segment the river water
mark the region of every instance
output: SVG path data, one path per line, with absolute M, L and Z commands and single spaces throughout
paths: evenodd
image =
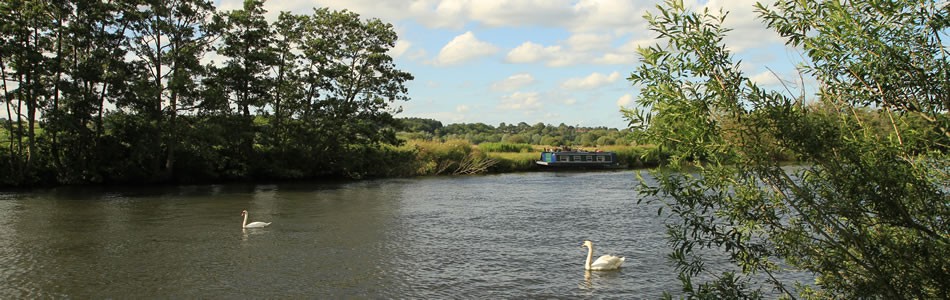
M 658 298 L 663 291 L 678 292 L 678 279 L 666 259 L 665 230 L 653 204 L 637 204 L 635 173 L 627 172 L 530 173 L 481 176 L 374 180 L 340 183 L 247 184 L 158 187 L 61 188 L 23 192 L 0 192 L 0 298 L 235 298 L 623 298 Z M 594 241 L 596 255 L 611 253 L 628 257 L 620 271 L 587 273 L 582 269 L 587 250 L 580 245 L 583 240 Z M 243 209 L 250 211 L 250 221 L 274 222 L 267 228 L 241 230 Z

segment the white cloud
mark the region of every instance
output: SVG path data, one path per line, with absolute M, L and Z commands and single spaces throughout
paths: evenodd
M 616 103 L 618 107 L 629 107 L 633 105 L 635 100 L 633 95 L 629 94 L 625 94 L 618 99 Z
M 389 50 L 389 55 L 394 58 L 400 57 L 404 54 L 412 47 L 412 43 L 408 41 L 404 40 L 398 40 L 395 44 L 395 46 Z
M 503 96 L 499 108 L 506 110 L 534 110 L 539 108 L 542 106 L 537 92 L 516 92 L 510 95 Z
M 729 28 L 732 30 L 727 33 L 724 42 L 731 51 L 740 52 L 753 48 L 759 48 L 777 44 L 781 45 L 785 42 L 775 31 L 768 29 L 758 17 L 759 15 L 755 10 L 754 6 L 756 2 L 763 2 L 764 5 L 770 5 L 775 1 L 747 0 L 711 0 L 703 6 L 709 9 L 711 13 L 718 14 L 720 8 L 728 14 L 723 25 L 724 28 Z
M 631 39 L 616 49 L 623 52 L 635 53 L 640 48 L 644 48 L 652 46 L 658 43 L 659 40 L 652 38 L 639 39 L 633 38 L 635 39 Z
M 526 73 L 520 73 L 512 75 L 505 79 L 492 84 L 492 90 L 510 92 L 529 85 L 533 84 L 535 81 L 534 77 L 530 74 Z
M 468 7 L 470 11 L 469 15 L 471 19 L 486 25 L 499 27 L 508 26 L 550 26 L 559 27 L 558 23 L 571 18 L 570 0 L 492 0 L 488 1 L 484 0 L 468 2 Z
M 455 37 L 442 48 L 435 61 L 435 65 L 454 65 L 459 64 L 482 57 L 491 55 L 495 53 L 499 50 L 496 46 L 480 40 L 470 31 Z
M 574 33 L 567 39 L 566 44 L 570 46 L 573 50 L 582 52 L 594 50 L 602 50 L 610 48 L 613 36 L 608 34 L 582 33 Z
M 545 47 L 542 45 L 531 42 L 525 42 L 507 53 L 506 61 L 512 63 L 534 63 L 554 57 L 560 52 L 560 47 L 556 46 Z
M 553 67 L 559 67 L 575 65 L 584 61 L 584 57 L 583 53 L 577 52 L 566 51 L 560 46 L 545 46 L 531 42 L 526 42 L 508 52 L 505 61 L 511 63 L 543 63 L 548 66 Z
M 463 105 L 457 105 L 456 108 L 456 112 L 460 113 L 464 113 L 469 111 L 469 106 L 467 105 L 461 104 Z
M 764 71 L 748 78 L 753 82 L 760 86 L 764 86 L 777 85 L 781 84 L 781 80 L 775 74 L 770 71 Z
M 570 98 L 563 101 L 563 103 L 567 105 L 573 105 L 577 103 L 577 100 L 573 98 Z
M 655 1 L 606 0 L 605 0 L 580 0 L 572 7 L 573 13 L 573 17 L 570 21 L 571 24 L 570 29 L 575 32 L 596 31 L 607 29 L 620 33 L 639 32 L 646 28 L 646 22 L 642 17 L 648 8 L 653 9 Z
M 629 65 L 633 64 L 637 62 L 638 58 L 637 54 L 633 53 L 606 53 L 601 56 L 593 60 L 594 63 L 606 65 Z
M 606 75 L 596 72 L 591 74 L 583 78 L 571 78 L 564 81 L 561 85 L 562 88 L 572 90 L 595 89 L 607 85 L 616 81 L 621 77 L 620 73 L 616 71 L 608 75 Z

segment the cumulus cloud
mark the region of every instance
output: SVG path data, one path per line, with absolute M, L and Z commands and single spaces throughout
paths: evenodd
M 394 58 L 400 57 L 404 54 L 412 47 L 412 43 L 408 41 L 404 40 L 398 40 L 395 44 L 395 46 L 389 50 L 389 55 Z
M 468 105 L 467 105 L 461 104 L 463 105 L 457 105 L 456 108 L 456 112 L 460 113 L 464 113 L 469 111 L 470 109 Z
M 633 64 L 638 61 L 638 56 L 634 53 L 606 53 L 601 56 L 593 60 L 594 63 L 606 65 L 628 65 Z
M 469 18 L 486 25 L 499 27 L 508 26 L 547 26 L 558 27 L 563 20 L 570 19 L 572 13 L 569 0 L 482 0 L 476 1 L 468 1 Z
M 615 71 L 612 74 L 606 75 L 596 72 L 582 78 L 571 78 L 564 81 L 561 85 L 562 88 L 572 90 L 595 89 L 607 85 L 616 81 L 621 77 L 620 73 Z
M 570 46 L 573 50 L 582 52 L 587 51 L 610 49 L 613 36 L 609 34 L 583 33 L 574 33 L 567 39 L 566 44 Z
M 775 74 L 770 71 L 765 71 L 752 76 L 749 79 L 758 85 L 763 86 L 777 85 L 781 84 L 781 80 Z
M 508 52 L 504 61 L 511 63 L 543 63 L 548 66 L 553 67 L 560 67 L 574 65 L 583 62 L 584 54 L 579 52 L 568 51 L 560 46 L 545 46 L 535 43 L 529 41 L 524 43 Z
M 498 47 L 486 42 L 480 40 L 470 31 L 455 37 L 442 48 L 435 61 L 435 65 L 454 65 L 459 64 L 482 57 L 492 55 L 499 51 Z
M 713 12 L 717 13 L 721 9 L 728 14 L 723 25 L 723 27 L 732 29 L 726 35 L 724 42 L 731 51 L 740 52 L 753 48 L 759 48 L 769 45 L 785 43 L 780 35 L 766 27 L 759 18 L 754 6 L 757 1 L 761 2 L 765 5 L 771 5 L 775 0 L 710 0 L 703 6 Z
M 655 39 L 629 37 L 629 35 L 618 35 L 603 33 L 587 33 L 574 33 L 568 39 L 561 41 L 556 45 L 547 46 L 529 41 L 523 43 L 507 53 L 505 61 L 509 63 L 542 63 L 547 66 L 554 67 L 562 67 L 580 64 L 629 65 L 637 63 L 637 46 L 641 45 L 645 46 L 655 42 Z M 626 38 L 630 40 L 618 46 L 614 46 L 615 39 Z
M 503 96 L 499 108 L 506 110 L 534 110 L 539 108 L 542 106 L 540 100 L 538 92 L 516 92 L 510 95 Z
M 616 103 L 618 107 L 629 107 L 633 105 L 635 99 L 633 95 L 629 94 L 625 94 L 618 99 Z
M 530 74 L 526 73 L 521 73 L 512 75 L 505 79 L 492 84 L 492 90 L 499 91 L 503 91 L 507 92 L 516 90 L 523 87 L 533 84 L 535 81 L 534 77 Z
M 555 46 L 545 47 L 542 45 L 531 42 L 525 42 L 508 52 L 506 56 L 506 61 L 512 63 L 535 63 L 553 57 L 557 56 L 557 53 L 560 52 L 560 47 Z
M 619 33 L 639 32 L 645 27 L 646 22 L 642 17 L 648 9 L 653 9 L 655 1 L 606 0 L 582 0 L 577 2 L 572 6 L 573 13 L 572 17 L 569 21 L 571 30 L 575 32 L 596 31 L 607 28 Z

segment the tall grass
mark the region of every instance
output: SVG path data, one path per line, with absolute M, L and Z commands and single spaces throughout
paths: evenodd
M 490 170 L 491 172 L 496 173 L 514 172 L 534 170 L 539 168 L 538 167 L 535 162 L 540 159 L 540 154 L 537 152 L 521 152 L 517 153 L 509 152 L 494 152 L 489 154 L 490 157 L 498 161 Z
M 399 176 L 415 176 L 465 174 L 496 173 L 530 171 L 539 169 L 535 162 L 540 159 L 540 151 L 527 144 L 493 143 L 485 143 L 475 146 L 465 140 L 451 140 L 443 142 L 422 140 L 410 140 L 402 146 L 389 148 L 388 151 L 396 152 L 388 157 L 403 160 L 399 163 L 394 163 L 385 166 L 391 168 L 401 168 L 397 170 L 389 170 L 386 174 L 399 174 Z M 633 168 L 649 167 L 659 165 L 664 156 L 657 152 L 654 146 L 605 146 L 598 149 L 616 153 L 620 164 Z
M 413 167 L 415 175 L 430 175 L 451 174 L 456 175 L 485 173 L 490 168 L 498 162 L 488 156 L 481 150 L 472 146 L 469 142 L 462 140 L 451 140 L 444 142 L 439 142 L 416 140 L 411 140 L 404 146 L 413 149 L 416 153 Z
M 478 145 L 479 149 L 485 152 L 494 152 L 517 153 L 531 152 L 535 151 L 533 146 L 528 144 L 520 144 L 497 142 L 486 142 Z
M 616 153 L 618 163 L 626 165 L 630 168 L 654 167 L 659 165 L 666 157 L 666 156 L 658 151 L 654 145 L 640 145 L 638 146 L 605 146 L 601 147 L 601 150 L 608 151 Z

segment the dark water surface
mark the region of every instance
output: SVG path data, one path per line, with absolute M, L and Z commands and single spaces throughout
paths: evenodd
M 134 188 L 61 188 L 23 193 L 0 193 L 0 298 L 122 298 L 131 296 L 167 298 L 584 298 L 657 298 L 665 290 L 678 291 L 675 272 L 665 259 L 665 230 L 652 205 L 637 205 L 634 172 L 619 172 L 510 174 L 485 176 L 379 180 L 328 184 L 224 185 Z M 579 245 L 583 240 L 593 240 L 598 255 L 612 253 L 628 257 L 622 271 L 585 273 L 582 266 L 587 251 Z M 274 222 L 269 228 L 241 230 L 241 210 L 250 211 L 250 221 Z

